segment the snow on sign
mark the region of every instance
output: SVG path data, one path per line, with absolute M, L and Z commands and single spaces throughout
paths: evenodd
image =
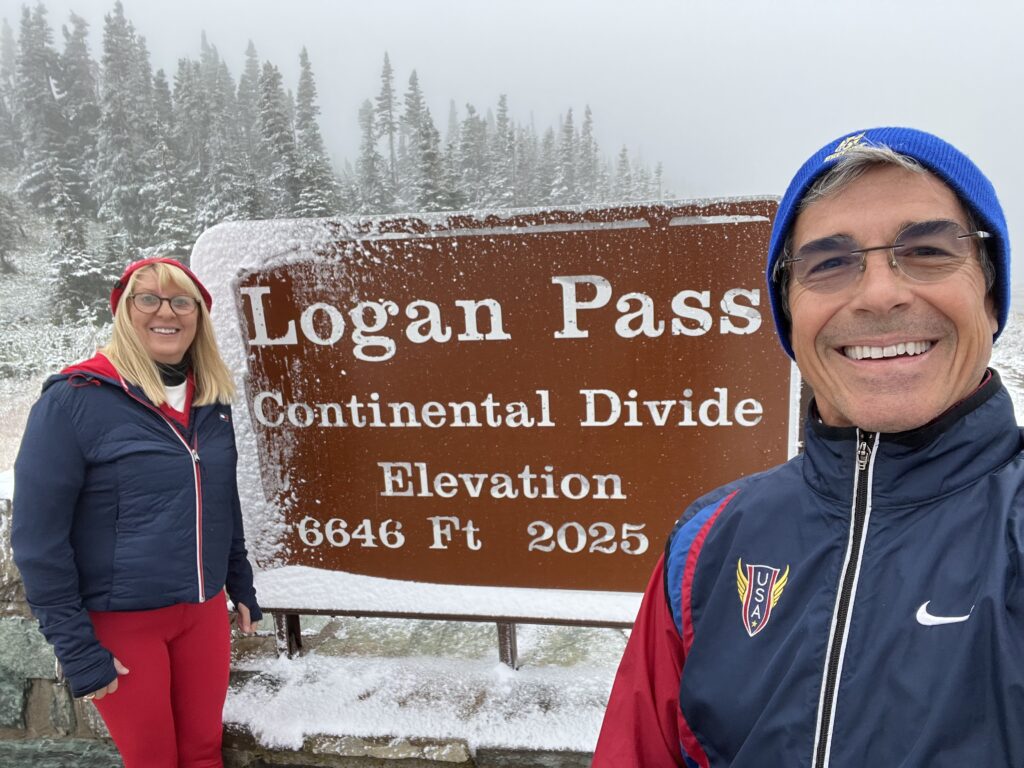
M 761 271 L 776 202 L 766 199 L 738 199 L 599 209 L 528 211 L 350 221 L 256 222 L 221 225 L 202 237 L 193 255 L 193 266 L 220 291 L 219 336 L 245 370 L 245 404 L 259 468 L 275 546 L 273 562 L 408 581 L 488 586 L 641 591 L 674 522 L 688 501 L 724 482 L 786 460 L 791 442 L 790 367 L 773 334 Z

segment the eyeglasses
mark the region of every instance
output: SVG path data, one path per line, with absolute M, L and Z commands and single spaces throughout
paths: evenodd
M 129 298 L 137 310 L 146 314 L 157 313 L 165 300 L 175 315 L 188 315 L 196 311 L 198 307 L 198 301 L 191 296 L 181 295 L 170 297 L 163 297 L 150 293 L 130 294 Z
M 867 253 L 878 250 L 889 251 L 889 265 L 914 281 L 925 282 L 941 281 L 959 269 L 971 253 L 971 240 L 991 238 L 991 234 L 984 231 L 968 232 L 955 221 L 937 220 L 911 224 L 901 231 L 891 245 L 862 248 L 851 238 L 840 234 L 813 241 L 801 247 L 794 256 L 785 258 L 779 263 L 786 268 L 790 268 L 797 281 L 810 290 L 821 293 L 831 293 L 839 291 L 854 283 L 866 268 Z

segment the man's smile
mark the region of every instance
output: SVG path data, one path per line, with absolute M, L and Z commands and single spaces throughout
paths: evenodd
M 842 354 L 851 360 L 878 359 L 920 355 L 930 350 L 933 345 L 932 341 L 903 341 L 882 346 L 878 345 L 853 345 L 841 347 Z

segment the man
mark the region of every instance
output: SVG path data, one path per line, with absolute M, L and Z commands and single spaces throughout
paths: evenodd
M 1024 439 L 997 373 L 986 366 L 1009 312 L 1010 258 L 1005 218 L 990 182 L 964 154 L 934 136 L 907 128 L 879 128 L 847 135 L 821 149 L 800 169 L 781 202 L 770 242 L 767 277 L 778 334 L 813 392 L 802 455 L 783 465 L 718 489 L 691 505 L 680 519 L 651 580 L 614 685 L 593 763 L 596 768 L 683 766 L 832 766 L 1024 766 Z

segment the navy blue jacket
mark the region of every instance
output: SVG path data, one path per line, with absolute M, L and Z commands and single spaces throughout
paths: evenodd
M 260 618 L 246 552 L 236 480 L 237 456 L 229 406 L 216 404 L 192 408 L 187 429 L 167 418 L 139 389 L 124 382 L 105 358 L 99 357 L 48 379 L 30 414 L 15 466 L 12 543 L 15 561 L 21 572 L 28 601 L 44 635 L 51 642 L 75 696 L 100 689 L 117 678 L 110 653 L 97 642 L 87 611 L 132 611 L 205 601 L 226 587 L 232 602 L 246 604 L 254 620 Z
M 849 767 L 1024 766 L 1024 436 L 1017 425 L 1010 398 L 994 372 L 977 392 L 929 425 L 897 436 L 808 424 L 804 453 L 786 464 L 719 489 L 690 506 L 679 521 L 648 591 L 617 676 L 595 758 L 594 767 L 725 766 Z

